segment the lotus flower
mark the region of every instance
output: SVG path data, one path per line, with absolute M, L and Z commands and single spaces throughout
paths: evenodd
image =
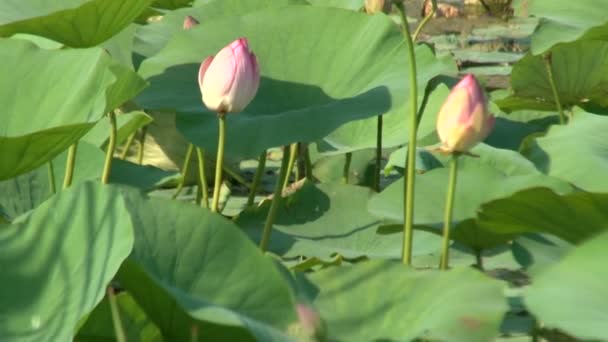
M 199 21 L 194 18 L 195 17 L 190 16 L 186 16 L 183 23 L 183 29 L 186 30 L 190 29 L 195 26 L 199 25 Z
M 392 0 L 365 0 L 365 9 L 366 13 L 371 14 L 375 14 L 379 12 L 383 12 L 387 14 L 391 11 Z
M 474 76 L 469 73 L 453 88 L 446 101 L 443 105 L 438 115 L 437 122 L 437 131 L 442 144 L 439 150 L 445 153 L 462 152 L 467 152 L 474 146 L 485 139 L 489 134 L 493 128 L 495 120 L 494 116 L 488 112 L 487 103 L 484 93 Z
M 202 94 L 202 99 L 207 108 L 220 114 L 227 113 L 240 112 L 249 104 L 256 94 L 259 85 L 260 77 L 259 69 L 255 55 L 249 51 L 248 42 L 246 38 L 240 38 L 223 48 L 215 57 L 211 56 L 204 60 L 200 67 L 198 77 L 199 86 Z

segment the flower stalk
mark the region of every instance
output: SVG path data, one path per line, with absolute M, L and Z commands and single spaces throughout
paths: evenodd
M 106 153 L 103 171 L 101 179 L 102 184 L 106 184 L 109 183 L 109 178 L 110 178 L 113 156 L 115 150 L 116 144 L 117 131 L 116 116 L 114 112 L 110 111 L 108 115 L 110 122 L 110 134 L 109 141 Z
M 446 204 L 444 214 L 444 222 L 441 253 L 440 264 L 440 270 L 447 270 L 449 261 L 449 253 L 450 233 L 452 218 L 456 185 L 457 177 L 458 159 L 459 155 L 455 152 L 450 161 L 450 169 L 449 174 L 448 189 L 446 197 Z
M 78 144 L 78 142 L 76 142 L 69 147 L 66 164 L 66 168 L 64 176 L 63 185 L 63 189 L 66 189 L 72 184 L 75 165 L 76 156 Z
M 405 168 L 406 168 L 406 178 L 404 190 L 404 233 L 402 253 L 402 262 L 407 265 L 411 264 L 413 232 L 414 194 L 415 167 L 417 123 L 417 112 L 418 108 L 417 99 L 417 78 L 416 63 L 414 51 L 414 46 L 410 32 L 404 5 L 401 1 L 397 1 L 395 4 L 400 14 L 402 25 L 402 29 L 408 55 L 410 92 L 409 96 L 410 110 L 409 117 L 410 117 L 408 137 L 409 139 L 408 150 Z
M 267 250 L 272 232 L 272 228 L 280 205 L 282 201 L 282 186 L 287 175 L 287 170 L 290 157 L 290 146 L 288 145 L 283 148 L 283 156 L 278 178 L 277 179 L 271 204 L 264 226 L 262 238 L 260 244 L 260 249 L 264 252 Z
M 263 175 L 265 171 L 265 166 L 267 158 L 267 152 L 265 149 L 260 155 L 258 159 L 258 163 L 251 188 L 249 193 L 247 202 L 246 206 L 252 206 L 255 200 L 255 196 Z
M 222 180 L 222 168 L 224 156 L 225 132 L 225 113 L 218 113 L 219 123 L 219 130 L 218 147 L 216 159 L 216 163 L 214 183 L 214 188 L 211 209 L 212 212 L 218 212 L 218 210 Z

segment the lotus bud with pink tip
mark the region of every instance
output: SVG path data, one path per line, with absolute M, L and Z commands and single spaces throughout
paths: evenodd
M 183 29 L 186 30 L 190 29 L 195 26 L 199 25 L 199 21 L 194 18 L 195 17 L 190 16 L 186 16 L 183 23 Z
M 204 60 L 200 67 L 198 77 L 199 86 L 202 94 L 202 99 L 207 108 L 218 113 L 218 114 L 240 112 L 249 104 L 256 94 L 260 80 L 259 68 L 255 55 L 249 50 L 247 38 L 239 38 L 225 47 L 215 56 L 211 56 Z
M 477 144 L 485 139 L 494 127 L 495 118 L 488 110 L 486 97 L 478 82 L 473 75 L 468 74 L 454 87 L 440 110 L 437 120 L 437 131 L 442 144 L 439 149 L 444 153 L 463 152 L 467 152 Z

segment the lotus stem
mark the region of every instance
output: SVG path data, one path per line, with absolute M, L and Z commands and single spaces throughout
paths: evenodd
M 410 111 L 409 140 L 407 157 L 406 162 L 406 178 L 404 192 L 404 234 L 402 254 L 402 260 L 404 264 L 410 265 L 411 261 L 413 234 L 414 195 L 416 155 L 417 113 L 418 106 L 417 101 L 417 75 L 413 41 L 410 33 L 405 10 L 403 3 L 397 2 L 395 4 L 399 11 L 403 27 L 403 33 L 406 44 L 408 54 L 410 86 L 410 97 L 409 95 Z
M 382 143 L 383 121 L 383 116 L 379 115 L 377 118 L 377 132 L 376 147 L 375 166 L 375 170 L 373 187 L 376 192 L 380 192 L 380 176 L 382 169 Z
M 190 142 L 187 149 L 182 167 L 181 173 L 181 177 L 175 192 L 172 197 L 172 199 L 176 199 L 182 191 L 185 184 L 186 179 L 189 168 L 190 163 L 192 158 L 192 154 L 194 149 L 194 145 Z M 200 160 L 199 163 L 200 165 Z
M 202 198 L 201 199 L 201 206 L 205 208 L 209 208 L 208 193 L 208 188 L 205 170 L 204 155 L 204 149 L 197 147 L 196 150 L 197 154 L 198 164 L 199 177 L 201 189 Z
M 352 160 L 352 152 L 349 152 L 345 154 L 345 160 L 343 168 L 342 182 L 346 184 L 348 184 L 350 171 L 350 168 Z
M 130 134 L 126 143 L 120 155 L 120 159 L 124 160 L 126 157 L 130 148 L 134 141 L 136 136 L 136 132 L 134 132 Z
M 145 140 L 147 133 L 147 126 L 144 126 L 141 133 L 140 138 L 138 149 L 138 154 L 137 158 L 138 160 L 138 164 L 141 165 L 143 164 L 144 152 L 145 144 Z
M 228 166 L 227 165 L 223 165 L 223 172 L 230 176 L 231 177 L 239 183 L 246 187 L 248 190 L 251 189 L 251 184 L 249 184 L 243 176 L 242 176 L 237 172 L 233 170 Z
M 78 142 L 76 142 L 70 146 L 68 152 L 66 164 L 66 168 L 64 178 L 63 185 L 63 189 L 68 188 L 72 183 L 76 157 L 77 152 Z
M 48 174 L 50 189 L 52 195 L 56 194 L 56 188 L 55 175 L 54 170 L 53 161 L 51 158 L 48 163 Z
M 110 122 L 110 134 L 109 141 L 106 153 L 103 171 L 101 180 L 102 184 L 108 184 L 110 176 L 114 151 L 115 151 L 116 143 L 117 130 L 116 117 L 114 111 L 109 111 L 108 115 Z
M 219 130 L 218 147 L 216 159 L 216 163 L 214 183 L 214 187 L 212 203 L 211 210 L 213 212 L 218 212 L 219 200 L 222 181 L 222 168 L 224 155 L 225 133 L 225 113 L 218 113 L 219 123 Z
M 458 158 L 458 154 L 454 154 L 450 160 L 450 164 L 448 189 L 446 197 L 446 203 L 444 215 L 444 219 L 443 236 L 441 253 L 440 266 L 440 270 L 447 270 L 449 262 L 449 254 L 450 232 L 451 226 L 456 185 L 457 178 Z
M 279 206 L 282 201 L 282 186 L 287 175 L 287 170 L 290 156 L 290 146 L 286 146 L 283 148 L 284 152 L 280 169 L 278 178 L 277 179 L 271 204 L 264 226 L 262 238 L 260 244 L 260 249 L 264 252 L 266 251 L 269 243 L 272 231 L 272 227 L 278 211 Z
M 302 149 L 303 155 L 305 168 L 305 172 L 306 178 L 309 181 L 313 181 L 313 168 L 310 155 L 309 146 L 307 145 Z
M 414 32 L 412 39 L 415 43 L 420 33 L 426 24 L 432 19 L 435 14 L 437 10 L 437 4 L 436 0 L 431 0 L 432 5 L 432 9 L 430 13 L 426 16 L 423 19 L 418 26 Z
M 548 78 L 554 98 L 555 103 L 559 116 L 560 124 L 566 124 L 566 116 L 563 110 L 559 97 L 552 70 L 551 54 L 549 53 L 543 56 L 544 63 L 546 67 Z
M 258 187 L 261 181 L 263 175 L 265 171 L 265 167 L 267 156 L 267 152 L 265 149 L 260 155 L 258 159 L 258 163 L 251 188 L 249 194 L 246 206 L 250 206 L 253 205 Z
M 289 162 L 284 183 L 283 184 L 283 189 L 287 188 L 291 174 L 292 174 L 294 166 L 296 161 L 298 144 L 294 143 L 290 145 L 290 147 Z
M 120 316 L 120 314 L 115 294 L 113 289 L 110 284 L 107 288 L 107 295 L 110 306 L 113 324 L 117 342 L 127 342 L 126 337 Z

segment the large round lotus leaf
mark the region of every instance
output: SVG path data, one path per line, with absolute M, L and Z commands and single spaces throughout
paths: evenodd
M 55 156 L 81 137 L 108 111 L 123 103 L 142 89 L 146 85 L 134 72 L 112 60 L 103 50 L 99 48 L 49 51 L 41 49 L 29 42 L 21 40 L 5 39 L 0 41 L 0 75 L 0 100 L 4 108 L 0 113 L 0 151 L 3 161 L 0 165 L 0 179 L 10 178 L 33 169 Z
M 568 107 L 576 105 L 583 105 L 590 102 L 603 106 L 608 106 L 605 86 L 608 82 L 608 41 L 578 41 L 572 43 L 559 45 L 551 49 L 550 64 L 559 99 L 563 107 Z M 539 109 L 549 111 L 556 110 L 555 100 L 550 84 L 544 55 L 535 56 L 528 54 L 514 65 L 511 77 L 511 85 L 514 95 L 495 102 L 505 110 L 528 109 Z
M 375 148 L 377 143 L 377 117 L 348 123 L 337 129 L 324 138 L 325 146 L 320 145 L 323 153 L 342 153 L 369 148 Z M 417 135 L 418 141 L 427 144 L 432 144 L 438 141 L 435 131 L 437 114 L 449 93 L 448 87 L 440 83 L 435 90 L 430 94 L 424 105 L 423 114 L 418 125 L 418 131 Z M 407 133 L 409 122 L 406 108 L 402 108 L 399 112 L 392 111 L 391 115 L 383 115 L 382 147 L 387 148 L 407 144 L 409 138 Z M 423 82 L 419 87 L 422 91 L 428 80 L 440 73 L 440 69 L 447 66 L 438 62 L 426 48 L 421 46 L 415 51 L 423 53 L 416 55 L 418 59 L 431 62 L 436 68 L 423 68 L 429 78 L 424 77 Z M 403 163 L 399 166 L 403 167 Z
M 530 15 L 542 18 L 538 27 L 532 36 L 531 49 L 534 54 L 539 54 L 562 42 L 570 42 L 579 39 L 608 39 L 608 2 L 600 0 L 519 0 L 514 6 L 520 16 L 526 16 Z
M 470 151 L 480 157 L 460 156 L 455 196 L 453 219 L 459 221 L 475 217 L 477 209 L 484 203 L 499 198 L 506 197 L 520 190 L 533 187 L 544 186 L 553 188 L 562 193 L 570 192 L 570 187 L 564 182 L 544 175 L 537 170 L 532 163 L 516 152 L 508 150 L 496 149 L 484 144 L 480 144 Z M 414 223 L 419 224 L 435 224 L 443 222 L 443 210 L 445 203 L 448 181 L 449 167 L 436 168 L 416 176 Z M 403 222 L 403 177 L 371 199 L 369 209 L 379 217 L 398 222 Z
M 0 279 L 3 289 L 0 299 L 2 329 L 0 335 L 2 341 L 67 341 L 72 339 L 80 319 L 94 308 L 104 295 L 107 286 L 123 261 L 129 254 L 133 245 L 133 232 L 129 215 L 119 190 L 111 186 L 102 186 L 97 183 L 86 183 L 62 192 L 13 224 L 0 228 Z
M 219 17 L 226 16 L 238 16 L 269 7 L 282 7 L 291 4 L 306 4 L 305 0 L 216 0 L 199 6 L 184 8 L 177 10 L 171 11 L 164 15 L 162 20 L 139 27 L 136 34 L 136 39 L 134 45 L 134 51 L 139 54 L 144 56 L 149 57 L 157 53 L 164 47 L 174 34 L 183 30 L 183 23 L 186 16 L 191 16 L 196 19 L 201 23 L 205 23 Z
M 504 198 L 520 190 L 535 187 L 544 186 L 555 189 L 563 194 L 571 190 L 567 183 L 542 174 L 527 160 L 517 152 L 493 148 L 482 143 L 471 151 L 480 158 L 464 156 L 460 157 L 456 188 L 453 217 L 455 222 L 453 239 L 476 249 L 492 247 L 509 240 L 512 236 L 498 232 L 488 231 L 479 226 L 475 220 L 477 212 L 482 204 L 498 198 Z M 449 171 L 448 167 L 436 168 L 416 176 L 414 211 L 414 223 L 424 229 L 438 233 L 442 227 Z M 403 177 L 370 199 L 369 210 L 378 217 L 397 222 L 403 222 Z
M 48 164 L 44 165 L 32 171 L 7 180 L 0 181 L 0 211 L 10 220 L 28 211 L 33 209 L 52 196 Z M 114 158 L 110 178 L 110 183 L 125 184 L 145 190 L 150 190 L 165 182 L 176 174 L 150 166 L 143 166 Z M 81 141 L 78 146 L 73 177 L 72 186 L 90 180 L 99 181 L 104 165 L 105 153 L 96 147 Z M 65 151 L 52 160 L 54 172 L 55 183 L 57 192 L 61 191 L 65 172 L 68 151 Z
M 309 289 L 309 298 L 318 310 L 328 327 L 329 341 L 410 341 L 419 338 L 431 340 L 472 342 L 477 341 L 491 341 L 497 336 L 500 323 L 508 306 L 503 296 L 503 284 L 469 267 L 457 268 L 447 272 L 431 271 L 422 272 L 395 262 L 385 261 L 368 261 L 348 267 L 333 268 L 314 273 L 307 277 L 308 283 L 302 286 Z
M 407 92 L 407 56 L 399 29 L 385 16 L 368 16 L 361 13 L 331 8 L 308 6 L 289 6 L 281 8 L 272 8 L 238 17 L 224 17 L 177 34 L 162 51 L 142 64 L 139 72 L 151 82 L 151 87 L 136 100 L 143 108 L 176 110 L 178 129 L 192 142 L 213 152 L 217 145 L 217 119 L 215 113 L 208 112 L 202 103 L 197 78 L 199 64 L 206 56 L 214 54 L 235 38 L 243 36 L 248 38 L 252 49 L 258 57 L 262 78 L 257 95 L 250 105 L 241 114 L 227 114 L 227 153 L 234 156 L 255 157 L 265 149 L 298 141 L 313 141 L 321 138 L 346 122 L 395 111 L 404 106 L 404 96 Z M 418 47 L 422 66 L 426 58 L 434 58 L 428 47 Z M 336 41 L 348 43 L 336 49 Z
M 199 336 L 201 341 L 251 341 L 253 336 L 264 341 L 281 337 L 289 324 L 296 321 L 294 302 L 289 286 L 276 268 L 272 260 L 264 256 L 254 244 L 228 219 L 196 206 L 183 202 L 144 198 L 136 194 L 129 194 L 128 206 L 135 228 L 136 239 L 133 251 L 117 275 L 121 283 L 159 328 L 167 340 L 178 341 L 189 341 L 192 325 L 199 325 Z
M 548 175 L 563 179 L 584 190 L 598 192 L 608 192 L 608 180 L 606 176 L 608 172 L 608 140 L 605 133 L 608 129 L 608 117 L 591 114 L 582 111 L 576 110 L 570 124 L 563 126 L 553 126 L 546 135 L 530 141 L 522 150 L 523 154 L 535 164 L 537 168 Z
M 606 267 L 608 233 L 605 232 L 571 251 L 563 260 L 534 279 L 525 296 L 525 301 L 528 308 L 546 327 L 557 328 L 581 340 L 608 340 L 608 331 L 605 326 L 608 319 L 608 298 L 606 294 L 608 290 L 608 267 Z
M 608 229 L 608 194 L 604 194 L 581 192 L 576 192 L 564 195 L 558 194 L 546 188 L 535 188 L 518 192 L 506 198 L 500 199 L 484 204 L 478 214 L 478 223 L 486 230 L 498 233 L 515 233 L 534 232 L 549 233 L 569 242 L 578 243 Z
M 391 235 L 381 235 L 376 232 L 382 222 L 367 211 L 367 203 L 373 192 L 368 188 L 338 183 L 333 183 L 316 185 L 306 182 L 299 190 L 285 200 L 279 208 L 268 250 L 287 258 L 301 256 L 316 257 L 322 260 L 331 260 L 335 252 L 348 259 L 365 256 L 372 258 L 400 258 L 402 246 L 401 238 Z M 268 201 L 258 207 L 249 209 L 239 215 L 237 223 L 255 242 L 260 241 L 264 224 L 270 205 Z M 414 246 L 414 255 L 428 254 L 436 251 L 439 246 L 439 239 L 434 236 L 421 234 L 421 237 Z
M 119 32 L 133 21 L 139 14 L 145 10 L 152 0 L 21 0 L 19 1 L 0 1 L 0 36 L 6 37 L 18 33 L 28 33 L 43 36 L 65 44 L 72 47 L 89 47 L 94 46 L 106 40 Z

